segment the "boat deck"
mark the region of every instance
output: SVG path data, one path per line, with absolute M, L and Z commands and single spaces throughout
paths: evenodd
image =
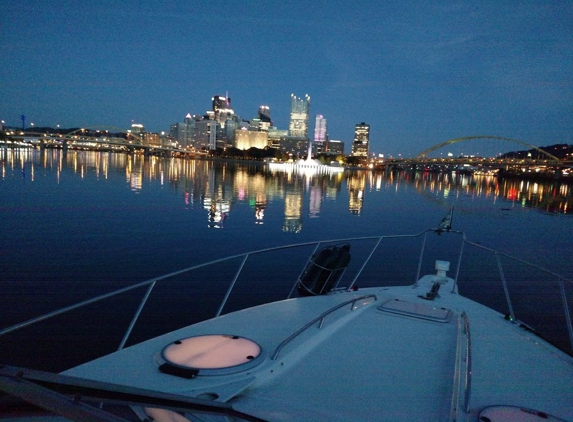
M 462 311 L 466 313 L 471 327 L 472 360 L 471 379 L 471 398 L 467 420 L 475 420 L 481 409 L 496 405 L 511 405 L 535 409 L 565 419 L 573 420 L 573 400 L 573 360 L 490 309 L 443 288 L 433 302 L 418 297 L 428 290 L 422 286 L 414 290 L 411 286 L 367 289 L 351 293 L 339 293 L 321 297 L 293 299 L 260 306 L 221 317 L 179 330 L 67 371 L 66 374 L 125 385 L 203 398 L 210 397 L 233 404 L 235 409 L 268 420 L 346 420 L 349 400 L 353 403 L 356 420 L 448 420 L 462 403 L 462 388 L 455 383 L 459 330 L 458 322 Z M 157 368 L 162 362 L 161 351 L 174 341 L 208 334 L 234 335 L 252 340 L 261 346 L 261 353 L 246 368 L 219 374 L 201 370 L 193 380 L 162 373 Z M 339 309 L 318 320 L 319 316 L 342 302 L 372 294 L 376 299 L 365 299 Z M 388 312 L 388 306 L 399 312 Z M 398 307 L 391 305 L 398 299 Z

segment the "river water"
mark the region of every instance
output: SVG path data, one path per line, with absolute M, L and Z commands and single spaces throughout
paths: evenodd
M 438 173 L 381 173 L 359 170 L 336 173 L 303 173 L 272 170 L 262 163 L 172 159 L 100 152 L 0 148 L 0 287 L 0 329 L 95 295 L 209 260 L 262 248 L 314 240 L 364 236 L 415 233 L 435 227 L 454 206 L 453 228 L 465 231 L 469 239 L 552 270 L 573 279 L 573 186 L 556 181 L 499 180 L 495 177 Z M 76 340 L 54 333 L 58 327 L 53 324 L 47 328 L 32 328 L 20 337 L 9 334 L 0 339 L 0 362 L 52 369 L 64 369 L 52 364 L 54 357 L 42 359 L 57 343 Z M 114 322 L 113 311 L 107 310 L 108 323 L 79 321 L 86 331 L 96 332 Z M 410 256 L 390 252 L 385 259 L 404 262 L 417 260 L 417 245 Z M 92 348 L 92 344 L 75 344 L 76 348 Z

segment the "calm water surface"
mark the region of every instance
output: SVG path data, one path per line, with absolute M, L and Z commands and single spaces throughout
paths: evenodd
M 261 163 L 239 163 L 153 158 L 136 155 L 73 151 L 18 149 L 0 149 L 0 244 L 1 328 L 95 295 L 209 260 L 255 249 L 313 240 L 376 235 L 415 233 L 437 225 L 451 207 L 455 207 L 454 228 L 465 231 L 469 239 L 506 252 L 573 278 L 573 186 L 556 182 L 539 183 L 455 174 L 405 173 L 384 174 L 367 171 L 349 171 L 339 174 L 302 174 L 271 171 Z M 56 334 L 38 329 L 27 334 L 28 339 L 37 337 L 39 350 L 50 348 L 45 337 Z M 0 360 L 12 360 L 24 353 L 13 343 L 2 350 Z M 411 259 L 389 252 L 387 260 L 415 261 L 419 253 L 415 247 Z M 88 330 L 97 331 L 99 323 L 86 324 Z

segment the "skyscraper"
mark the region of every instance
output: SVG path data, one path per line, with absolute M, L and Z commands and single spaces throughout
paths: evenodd
M 355 128 L 355 133 L 354 140 L 352 144 L 351 155 L 354 156 L 364 157 L 368 157 L 369 153 L 369 140 L 370 126 L 363 122 L 356 125 Z
M 214 118 L 223 128 L 225 125 L 225 121 L 230 118 L 234 115 L 234 111 L 231 107 L 231 99 L 227 96 L 219 96 L 217 95 L 212 98 L 212 110 L 214 113 Z
M 217 95 L 212 98 L 212 110 L 216 112 L 222 109 L 230 109 L 231 107 L 230 102 L 231 104 L 231 100 L 229 97 L 225 96 L 219 96 Z
M 327 141 L 327 120 L 323 117 L 325 116 L 317 114 L 316 117 L 315 123 L 314 138 L 314 142 L 321 142 L 323 143 Z
M 326 151 L 327 139 L 327 121 L 323 115 L 317 114 L 315 119 L 314 140 L 314 144 L 313 149 L 315 153 L 322 153 Z
M 298 98 L 293 94 L 291 94 L 291 109 L 289 129 L 289 136 L 293 137 L 308 138 L 309 117 L 310 99 L 310 95 L 305 95 L 305 99 Z
M 272 124 L 271 115 L 269 106 L 263 105 L 259 106 L 258 117 L 261 121 L 268 122 Z

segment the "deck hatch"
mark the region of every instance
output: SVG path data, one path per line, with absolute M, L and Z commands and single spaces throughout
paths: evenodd
M 262 348 L 255 342 L 246 338 L 234 335 L 215 334 L 191 337 L 175 341 L 164 348 L 161 354 L 167 365 L 161 365 L 160 369 L 165 366 L 170 366 L 188 371 L 196 371 L 194 375 L 221 375 L 244 370 L 260 363 Z
M 453 313 L 448 309 L 429 306 L 425 304 L 406 301 L 398 299 L 390 299 L 377 307 L 377 309 L 386 312 L 412 317 L 439 322 L 445 323 L 450 321 Z

